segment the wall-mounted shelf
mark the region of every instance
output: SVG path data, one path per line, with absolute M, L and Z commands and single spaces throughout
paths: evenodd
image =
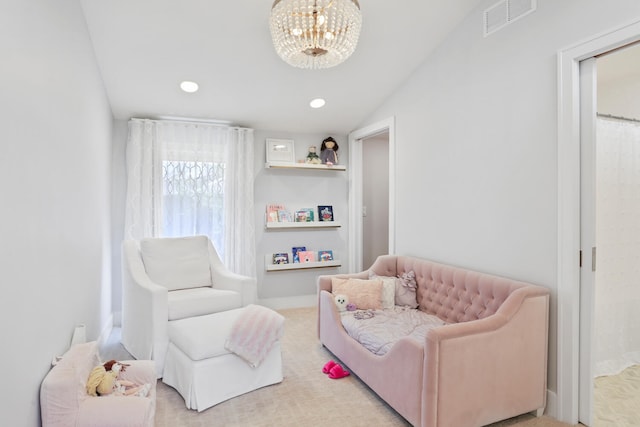
M 341 266 L 341 262 L 338 260 L 334 260 L 330 261 L 313 262 L 301 263 L 275 264 L 266 263 L 266 271 L 275 271 L 294 270 L 309 269 L 316 268 L 339 267 Z
M 302 169 L 328 170 L 343 171 L 347 170 L 345 165 L 308 164 L 306 163 L 298 163 L 276 162 L 265 162 L 265 168 Z
M 338 221 L 312 221 L 308 222 L 265 222 L 265 229 L 298 229 L 302 228 L 307 229 L 314 229 L 337 228 L 341 227 L 341 223 Z

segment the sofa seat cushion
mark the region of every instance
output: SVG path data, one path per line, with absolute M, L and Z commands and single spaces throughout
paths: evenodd
M 170 321 L 188 318 L 188 317 L 199 316 L 240 308 L 242 305 L 242 297 L 240 293 L 234 291 L 217 289 L 209 287 L 202 287 L 198 288 L 186 289 L 172 291 L 168 292 L 168 320 Z
M 405 307 L 396 306 L 392 309 L 376 310 L 367 311 L 368 316 L 359 316 L 360 311 L 352 312 L 341 312 L 342 324 L 348 334 L 371 352 L 379 356 L 385 355 L 397 341 L 403 338 L 408 337 L 421 343 L 425 342 L 427 330 L 448 324 L 434 315 L 430 315 L 422 311 Z
M 191 359 L 195 361 L 207 359 L 231 353 L 225 347 L 225 343 L 231 332 L 232 326 L 241 313 L 243 309 L 234 309 L 205 316 L 187 318 L 169 322 L 168 327 L 169 340 Z

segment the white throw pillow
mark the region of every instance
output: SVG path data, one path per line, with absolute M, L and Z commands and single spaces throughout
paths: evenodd
M 209 263 L 208 240 L 207 236 L 192 236 L 176 238 L 152 238 L 142 239 L 140 243 L 140 249 L 146 272 L 152 281 L 165 287 L 170 290 L 184 289 L 198 287 L 211 286 L 212 282 Z
M 395 277 L 378 276 L 372 273 L 370 273 L 369 279 L 378 279 L 382 280 L 383 284 L 382 291 L 382 308 L 384 309 L 393 308 L 395 305 L 396 279 Z

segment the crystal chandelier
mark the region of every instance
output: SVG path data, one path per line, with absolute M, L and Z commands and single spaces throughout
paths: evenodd
M 358 41 L 361 25 L 361 15 L 358 0 L 274 0 L 271 12 L 270 25 L 273 42 L 278 55 L 287 63 L 296 67 L 310 69 L 317 69 L 333 67 L 345 61 L 354 51 Z

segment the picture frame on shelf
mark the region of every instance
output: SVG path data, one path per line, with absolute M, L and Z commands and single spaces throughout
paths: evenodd
M 314 210 L 310 208 L 303 208 L 295 211 L 294 217 L 294 221 L 297 222 L 313 222 L 315 221 L 314 216 Z
M 274 253 L 273 256 L 273 264 L 289 264 L 289 254 L 287 253 Z
M 304 246 L 300 246 L 302 247 L 292 247 L 292 262 L 295 263 L 300 263 L 299 253 L 302 252 L 306 251 L 306 247 Z
M 266 138 L 266 162 L 269 163 L 273 162 L 282 163 L 295 163 L 294 140 Z
M 300 263 L 306 263 L 315 262 L 316 260 L 316 253 L 313 251 L 299 251 L 298 254 Z
M 320 205 L 317 207 L 318 213 L 318 221 L 324 222 L 327 221 L 334 221 L 333 208 L 331 205 Z
M 323 262 L 329 261 L 333 261 L 334 259 L 332 250 L 322 250 L 318 251 L 318 261 Z

